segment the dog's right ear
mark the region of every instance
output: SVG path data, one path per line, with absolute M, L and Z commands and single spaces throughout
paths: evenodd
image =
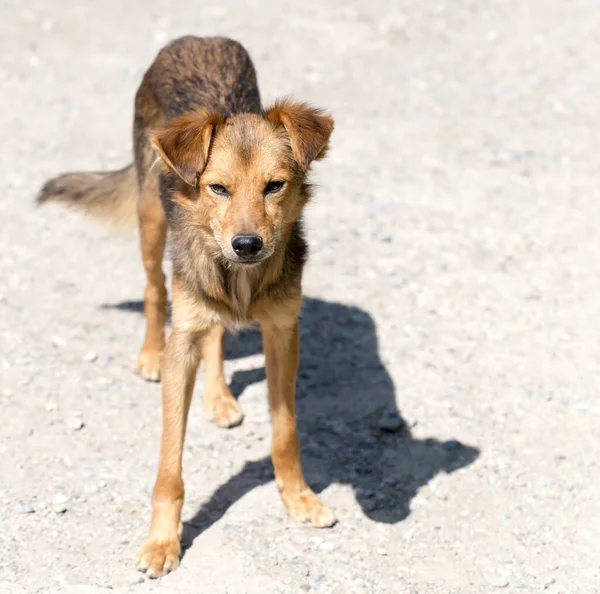
M 197 187 L 199 178 L 207 163 L 210 146 L 216 127 L 226 122 L 224 116 L 213 110 L 205 109 L 200 109 L 193 113 L 180 116 L 170 121 L 161 129 L 153 131 L 151 135 L 152 144 L 158 152 L 167 166 L 189 185 Z
M 331 116 L 327 114 L 322 110 L 312 107 L 306 103 L 296 102 L 288 98 L 277 101 L 272 107 L 265 112 L 265 118 L 276 126 L 283 126 L 289 135 L 292 151 L 297 162 L 303 170 L 307 170 L 313 160 L 318 160 L 324 157 L 328 148 L 329 139 L 334 127 L 334 122 Z

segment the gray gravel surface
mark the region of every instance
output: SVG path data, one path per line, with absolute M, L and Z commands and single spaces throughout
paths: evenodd
M 464 593 L 508 592 L 591 593 L 600 591 L 600 347 L 599 120 L 600 74 L 600 4 L 591 0 L 518 0 L 232 2 L 6 0 L 0 3 L 0 168 L 3 183 L 0 222 L 0 592 L 137 593 L 156 591 L 191 593 Z M 135 571 L 135 555 L 148 527 L 160 428 L 160 387 L 144 383 L 130 372 L 144 332 L 140 301 L 144 282 L 135 232 L 116 234 L 59 208 L 34 209 L 34 195 L 45 178 L 68 169 L 114 169 L 130 162 L 133 96 L 144 70 L 165 41 L 185 33 L 230 35 L 245 44 L 255 60 L 265 101 L 287 93 L 331 109 L 337 122 L 330 157 L 314 169 L 319 189 L 306 217 L 312 256 L 306 270 L 298 419 L 307 478 L 339 515 L 340 523 L 327 532 L 293 524 L 286 516 L 272 480 L 264 366 L 257 335 L 251 332 L 229 339 L 226 371 L 247 415 L 242 427 L 223 431 L 203 420 L 200 397 L 194 401 L 184 456 L 187 499 L 184 511 L 186 552 L 180 569 L 159 582 L 143 581 Z

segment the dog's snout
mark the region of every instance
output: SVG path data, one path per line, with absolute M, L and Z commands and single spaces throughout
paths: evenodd
M 263 240 L 259 235 L 253 234 L 240 234 L 233 237 L 232 244 L 233 249 L 238 256 L 242 258 L 256 257 L 263 247 Z

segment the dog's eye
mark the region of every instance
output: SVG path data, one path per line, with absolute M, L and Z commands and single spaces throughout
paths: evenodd
M 221 196 L 229 196 L 229 194 L 227 190 L 223 185 L 217 184 L 210 184 L 209 187 L 213 193 L 214 193 Z
M 265 188 L 265 194 L 273 194 L 278 192 L 282 189 L 284 185 L 284 181 L 270 181 Z

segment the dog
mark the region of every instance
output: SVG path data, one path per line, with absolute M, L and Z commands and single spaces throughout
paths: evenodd
M 307 250 L 301 223 L 302 212 L 312 193 L 307 179 L 312 161 L 324 158 L 334 126 L 333 118 L 322 110 L 285 98 L 266 110 L 262 108 L 255 70 L 249 55 L 238 42 L 225 38 L 201 38 L 186 36 L 165 45 L 147 71 L 135 97 L 134 163 L 117 172 L 64 174 L 45 183 L 37 202 L 60 201 L 116 223 L 138 215 L 143 265 L 146 273 L 145 303 L 146 335 L 135 369 L 143 379 L 162 382 L 163 425 L 158 472 L 152 498 L 152 525 L 138 556 L 138 569 L 155 578 L 177 568 L 180 559 L 181 511 L 183 503 L 182 454 L 188 413 L 200 360 L 205 362 L 204 411 L 221 428 L 241 424 L 244 415 L 225 382 L 223 368 L 225 331 L 258 323 L 262 332 L 272 425 L 272 458 L 276 484 L 288 513 L 297 521 L 310 521 L 316 527 L 331 527 L 336 521 L 335 515 L 306 484 L 301 465 L 295 413 L 295 385 L 299 359 L 299 314 L 302 300 L 301 281 Z M 168 230 L 170 237 L 173 268 L 172 293 L 172 330 L 165 344 L 167 293 L 162 263 Z

